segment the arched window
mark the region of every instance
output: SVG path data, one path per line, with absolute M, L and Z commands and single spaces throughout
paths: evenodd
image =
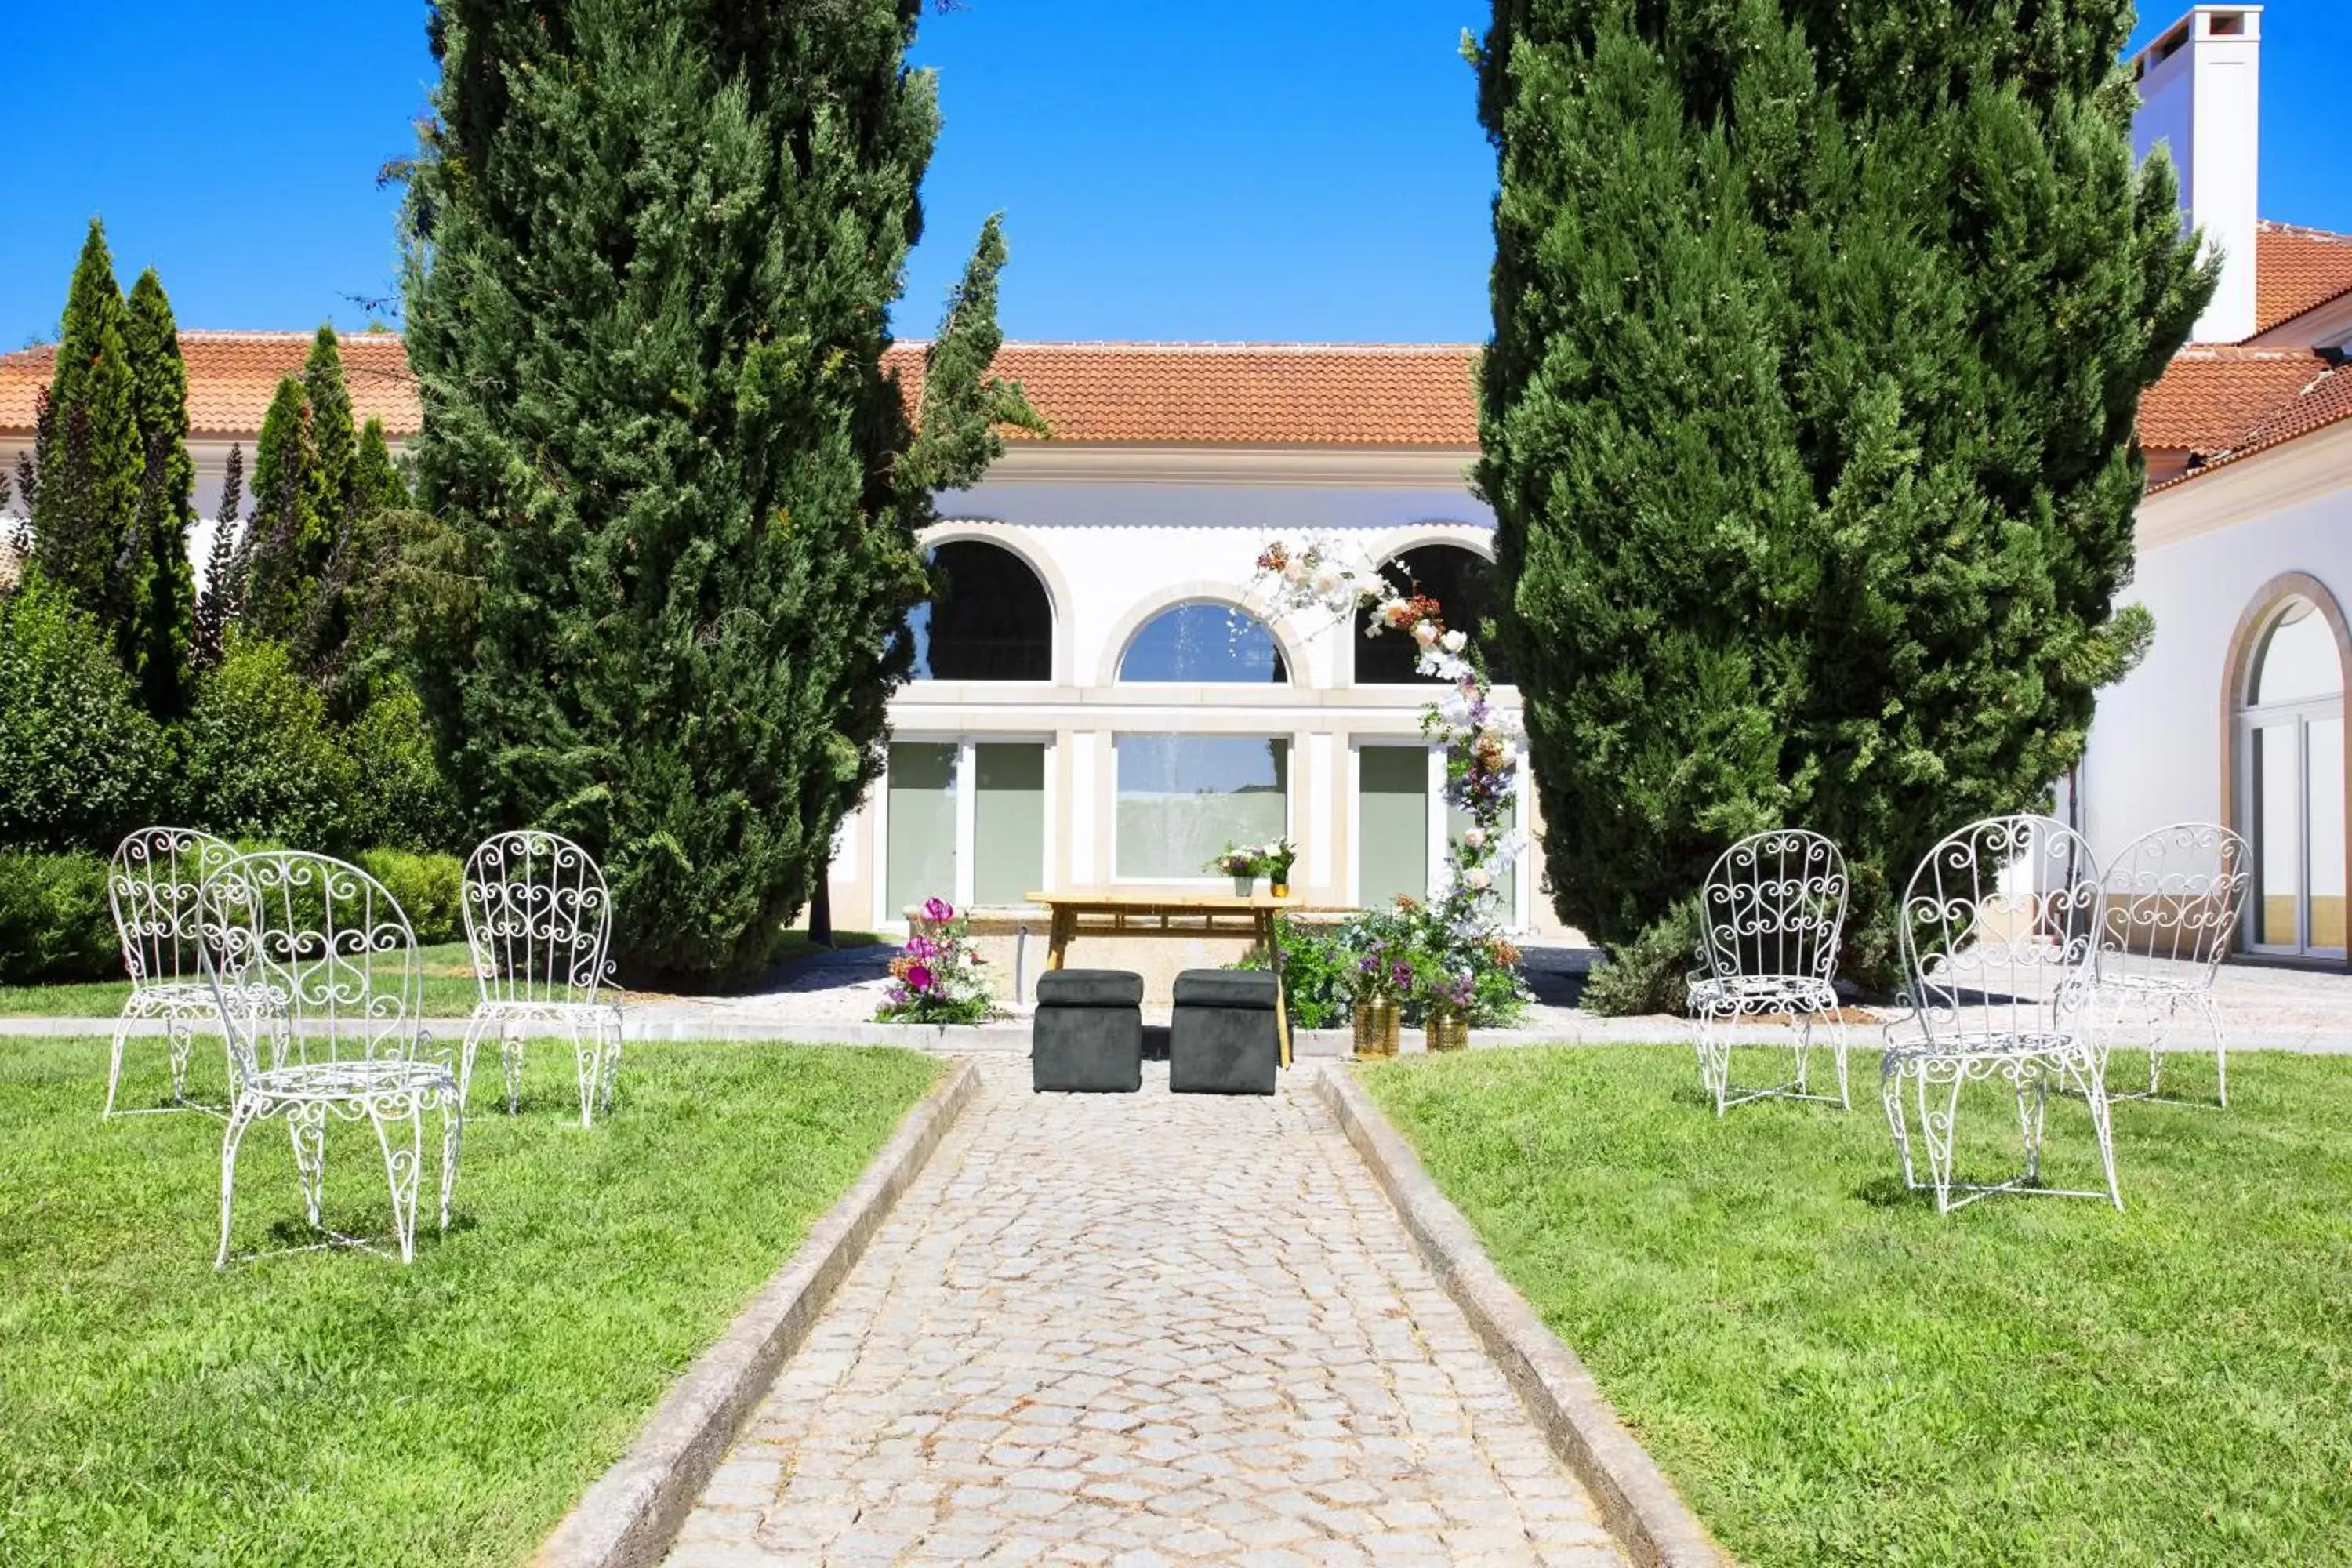
M 1286 683 L 1290 678 L 1278 644 L 1264 623 L 1232 606 L 1211 603 L 1187 603 L 1167 609 L 1148 621 L 1132 637 L 1119 661 L 1118 678 L 1121 682 L 1252 683 Z
M 2250 905 L 2249 945 L 2259 952 L 2342 957 L 2346 950 L 2346 747 L 2343 663 L 2332 618 L 2310 598 L 2294 594 L 2282 600 L 2262 626 L 2240 692 L 2236 730 L 2240 827 L 2253 847 L 2255 884 Z
M 1463 546 L 1433 542 L 1403 552 L 1382 569 L 1382 575 L 1397 593 L 1423 595 L 1439 601 L 1446 626 L 1479 638 L 1481 627 L 1497 613 L 1493 567 L 1483 556 Z M 1378 636 L 1367 635 L 1372 624 L 1372 608 L 1368 605 L 1358 609 L 1354 627 L 1354 682 L 1359 685 L 1415 684 L 1431 679 L 1414 669 L 1419 649 L 1410 637 L 1384 628 Z M 1512 678 L 1492 639 L 1481 638 L 1479 647 L 1492 681 L 1507 684 Z
M 1013 552 L 982 541 L 964 540 L 940 544 L 928 557 L 940 587 L 933 600 L 917 607 L 908 616 L 908 630 L 914 642 L 914 679 L 966 681 L 1047 681 L 1053 678 L 1053 609 L 1047 591 L 1034 571 Z

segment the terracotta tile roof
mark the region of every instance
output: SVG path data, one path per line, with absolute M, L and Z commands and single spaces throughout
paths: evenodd
M 299 374 L 310 350 L 312 333 L 183 331 L 179 340 L 188 373 L 191 435 L 199 437 L 251 439 L 281 378 Z M 422 422 L 418 395 L 397 333 L 353 333 L 341 336 L 340 349 L 357 421 L 379 417 L 394 439 L 415 435 Z M 26 432 L 32 427 L 37 394 L 52 379 L 55 347 L 39 347 L 0 356 L 0 432 Z
M 2168 489 L 2294 439 L 2352 417 L 2352 371 L 2322 360 L 2319 374 L 2295 390 L 2225 447 L 2206 451 L 2202 464 L 2152 489 Z
M 2326 371 L 2329 362 L 2311 350 L 2191 344 L 2176 356 L 2160 380 L 2141 396 L 2137 427 L 2144 446 L 2210 454 L 2233 447 L 2255 426 Z
M 2320 230 L 2264 221 L 2258 226 L 2256 268 L 2257 331 L 2263 331 L 2352 290 L 2352 237 Z
M 1020 382 L 1058 441 L 1119 443 L 1234 443 L 1472 448 L 1477 440 L 1473 346 L 1384 344 L 1012 342 L 1003 346 L 994 367 L 996 374 Z M 901 342 L 889 353 L 913 403 L 919 401 L 923 343 Z

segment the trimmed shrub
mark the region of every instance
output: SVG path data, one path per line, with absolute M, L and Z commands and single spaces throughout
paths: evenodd
M 152 817 L 170 755 L 163 733 L 136 702 L 131 688 L 92 617 L 72 608 L 62 593 L 44 581 L 37 563 L 30 578 L 15 592 L 0 595 L 0 842 L 60 850 L 79 847 L 110 850 L 121 836 Z
M 445 943 L 463 939 L 461 905 L 463 866 L 457 858 L 446 854 L 419 854 L 398 848 L 380 848 L 361 854 L 356 863 L 383 884 L 403 909 L 420 944 Z
M 121 974 L 121 956 L 106 897 L 107 859 L 89 851 L 53 853 L 0 850 L 0 984 L 24 984 L 117 978 Z
M 359 770 L 328 719 L 321 698 L 294 671 L 284 647 L 269 641 L 240 638 L 234 641 L 220 665 L 205 676 L 184 731 L 185 814 L 191 824 L 226 837 L 267 838 L 332 854 L 347 851 L 358 836 L 353 805 L 361 782 Z
M 1602 1016 L 1682 1015 L 1687 1011 L 1687 975 L 1699 964 L 1696 953 L 1700 932 L 1697 899 L 1695 895 L 1671 905 L 1664 917 L 1630 942 L 1612 947 L 1590 973 L 1580 1000 L 1586 1010 Z
M 446 850 L 457 844 L 461 833 L 459 805 L 454 791 L 438 764 L 420 704 L 412 689 L 402 685 L 376 698 L 341 736 L 354 767 L 359 790 L 352 804 L 352 837 L 363 842 L 418 851 Z

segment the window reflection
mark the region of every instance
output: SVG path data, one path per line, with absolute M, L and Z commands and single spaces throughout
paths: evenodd
M 1155 616 L 1138 631 L 1122 657 L 1117 679 L 1124 682 L 1287 682 L 1289 676 L 1278 645 L 1268 628 L 1253 617 L 1226 605 L 1197 603 L 1178 605 Z

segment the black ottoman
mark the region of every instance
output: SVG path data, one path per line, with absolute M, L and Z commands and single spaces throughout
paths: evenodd
M 1140 1089 L 1142 1029 L 1139 1012 L 1144 988 L 1140 976 L 1128 971 L 1064 969 L 1045 972 L 1038 978 L 1033 1035 L 1033 1089 L 1039 1092 L 1136 1092 Z
M 1176 977 L 1170 1060 L 1170 1089 L 1176 1092 L 1271 1095 L 1275 1091 L 1279 1049 L 1276 1017 L 1277 979 L 1270 971 L 1190 970 Z

